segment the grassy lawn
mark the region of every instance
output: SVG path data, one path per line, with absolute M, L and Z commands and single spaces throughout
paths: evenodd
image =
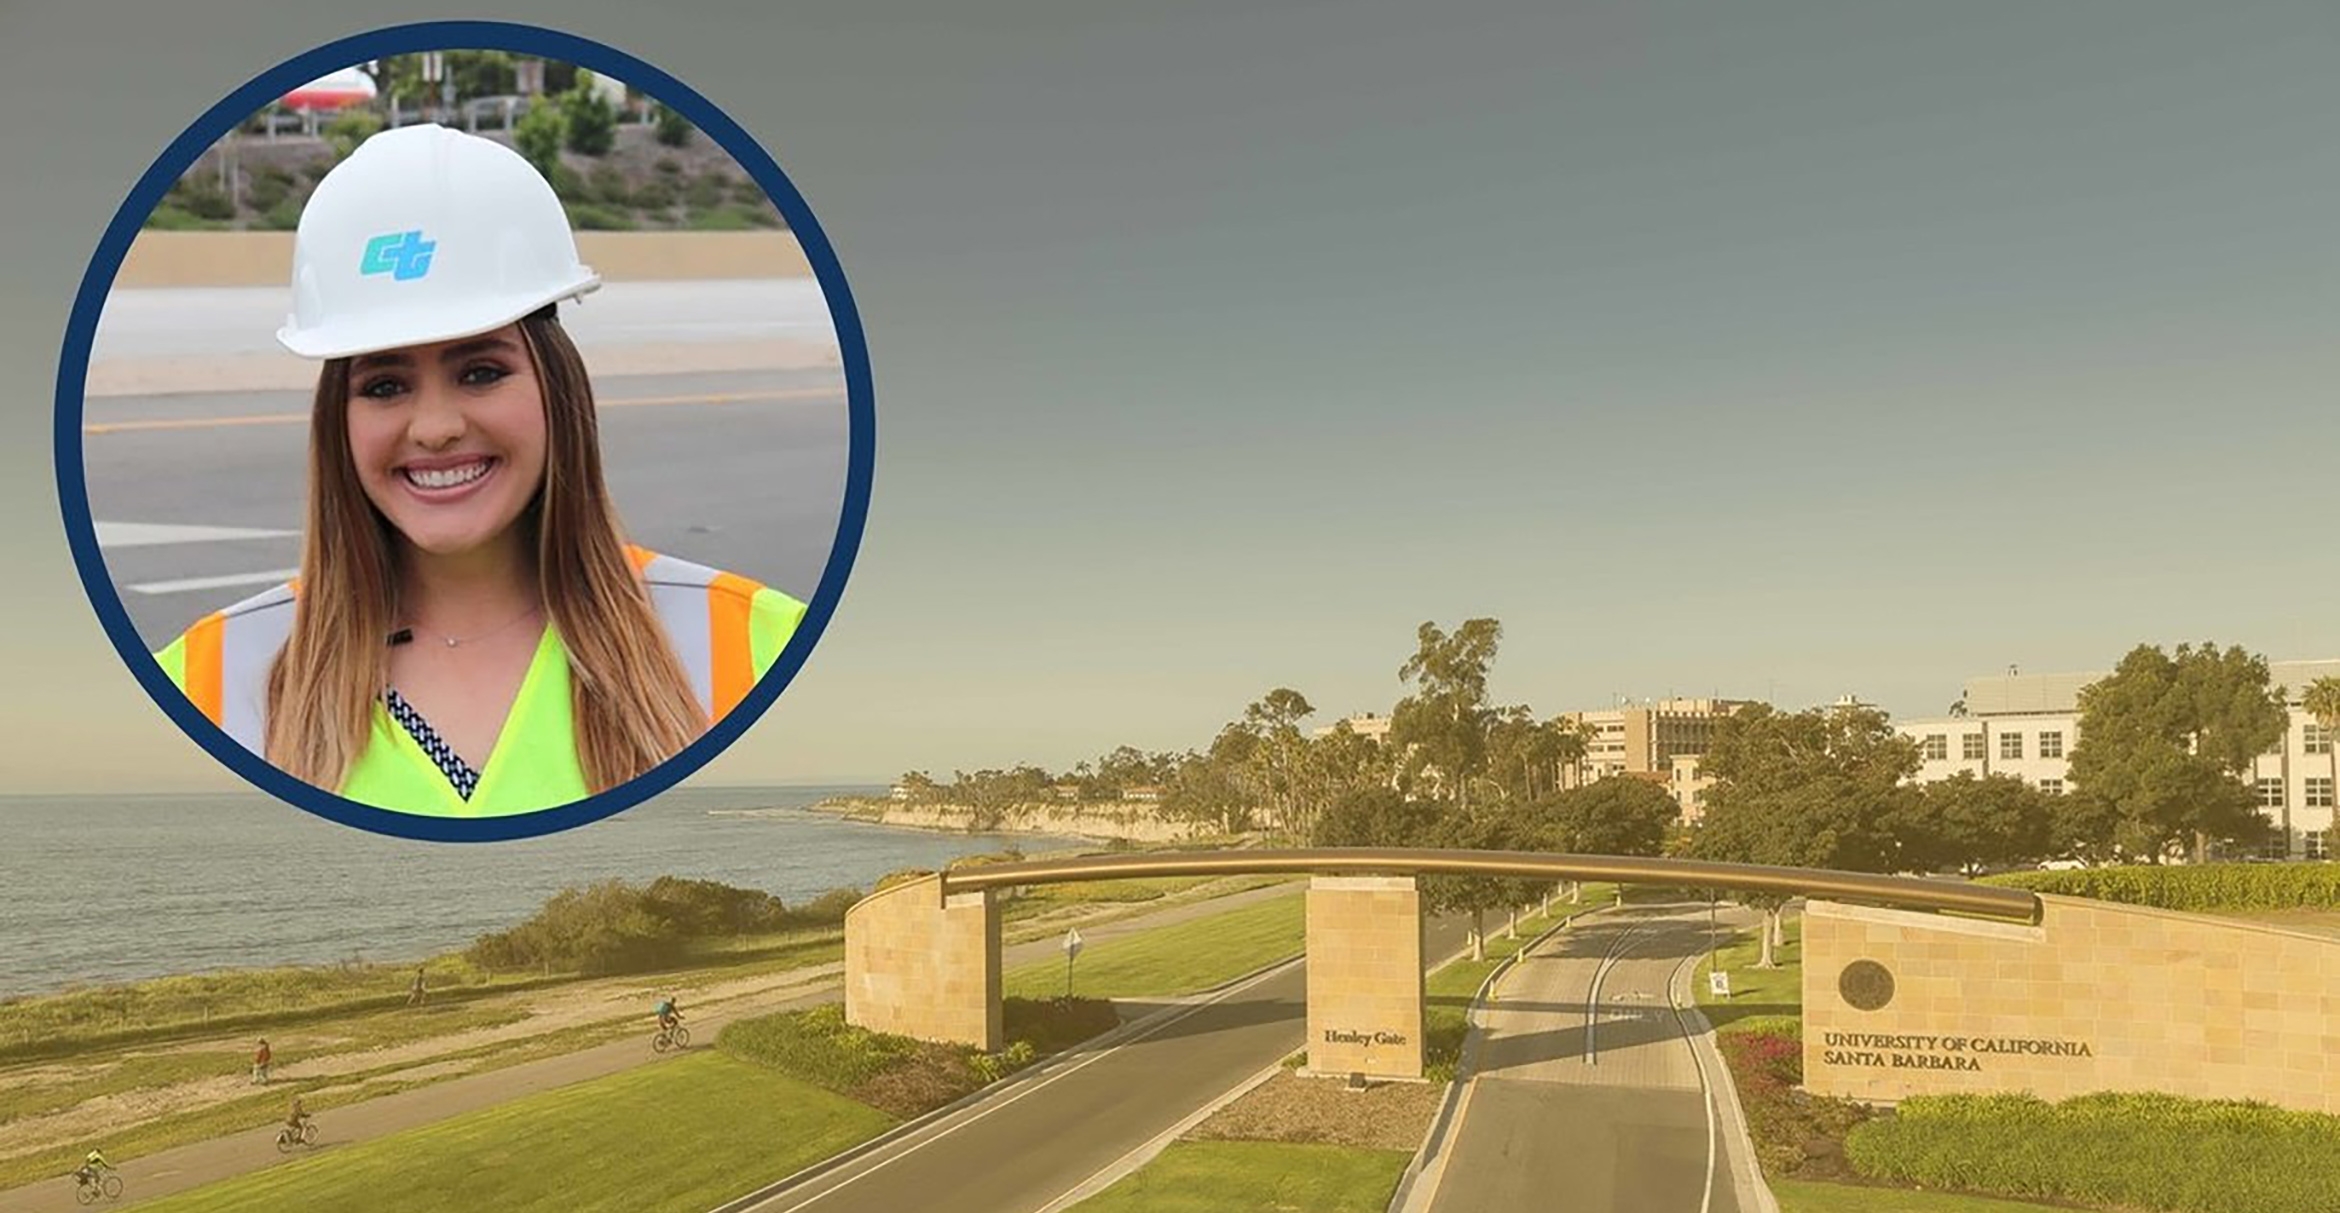
M 1181 1141 L 1173 1144 L 1151 1163 L 1076 1207 L 1087 1213 L 1381 1213 L 1411 1157 L 1407 1152 L 1312 1144 L 1217 1141 Z
M 271 1124 L 282 1116 L 290 1095 L 300 1093 L 309 1111 L 318 1112 L 431 1084 L 455 1076 L 443 1072 L 431 1078 L 403 1079 L 392 1077 L 405 1068 L 396 1065 L 328 1078 L 277 1082 L 249 1096 L 154 1120 L 104 1136 L 107 1154 L 118 1161 Z M 485 1046 L 441 1055 L 440 1061 L 473 1060 L 472 1074 L 584 1049 L 636 1031 L 630 1023 L 581 1026 L 519 1042 Z M 77 1162 L 87 1145 L 76 1143 L 0 1159 L 0 1190 L 67 1172 Z
M 1702 960 L 1692 974 L 1693 993 L 1704 1014 L 1718 1030 L 1734 1022 L 1762 1016 L 1800 1016 L 1802 987 L 1801 916 L 1790 916 L 1783 925 L 1784 945 L 1774 949 L 1776 969 L 1767 970 L 1756 967 L 1761 954 L 1759 938 L 1753 929 L 1742 932 L 1720 950 L 1721 963 L 1730 980 L 1731 996 L 1726 1000 L 1711 996 L 1707 977 L 1712 960 Z
M 697 1213 L 875 1135 L 894 1122 L 880 1112 L 751 1064 L 706 1052 L 543 1093 L 370 1142 L 322 1149 L 316 1156 L 151 1203 L 154 1213 L 202 1213 L 257 1209 L 406 1210 L 432 1208 L 493 1208 L 509 1213 L 609 1210 L 613 1213 Z
M 1073 967 L 1073 991 L 1080 996 L 1122 998 L 1179 995 L 1213 987 L 1301 951 L 1304 934 L 1304 897 L 1296 893 L 1215 915 L 1085 946 Z M 1065 963 L 1054 958 L 1018 967 L 1005 974 L 1003 985 L 1006 996 L 1042 999 L 1060 996 L 1065 992 Z
M 2072 1206 L 2052 1206 L 1965 1195 L 1778 1179 L 1771 1183 L 1782 1213 L 2049 1213 L 2070 1213 Z

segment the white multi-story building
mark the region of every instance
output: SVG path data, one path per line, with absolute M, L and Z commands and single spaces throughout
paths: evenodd
M 2050 793 L 2066 791 L 2069 755 L 2078 740 L 2079 690 L 2106 673 L 2023 675 L 2011 671 L 2008 675 L 1973 679 L 1966 685 L 1965 715 L 1896 721 L 1894 727 L 1920 744 L 1922 765 L 1915 779 L 1927 783 L 1962 772 L 2015 775 Z M 2265 858 L 2340 859 L 2340 832 L 2335 832 L 2336 770 L 2335 738 L 2300 708 L 2305 688 L 2318 678 L 2340 676 L 2340 659 L 2270 663 L 2271 682 L 2282 688 L 2289 711 L 2288 727 L 2277 748 L 2258 758 L 2243 778 L 2256 788 L 2262 809 L 2277 828 L 2267 844 Z

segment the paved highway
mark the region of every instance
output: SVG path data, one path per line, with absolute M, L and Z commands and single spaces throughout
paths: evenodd
M 836 535 L 849 441 L 841 376 L 832 368 L 596 377 L 605 463 L 611 490 L 631 539 L 640 544 L 766 582 L 803 600 L 812 596 Z M 206 392 L 198 380 L 181 393 L 90 398 L 83 438 L 91 507 L 107 569 L 148 649 L 159 648 L 202 615 L 279 582 L 298 564 L 305 491 L 308 396 L 291 391 Z
M 1300 1047 L 1304 1036 L 1305 967 L 1294 964 L 1143 1036 L 1069 1061 L 1025 1084 L 953 1115 L 825 1175 L 743 1208 L 741 1213 L 897 1213 L 901 1210 L 947 1207 L 955 1213 L 1035 1213 L 1244 1079 Z M 1441 960 L 1460 944 L 1465 923 L 1432 921 L 1428 929 L 1424 957 Z
M 1496 1213 L 1528 1209 L 1558 1213 L 1747 1213 L 1733 1191 L 1733 1137 L 1714 1123 L 1700 1066 L 1666 994 L 1678 969 L 1704 952 L 1711 940 L 1706 906 L 1630 907 L 1590 917 L 1534 949 L 1507 973 L 1482 1021 L 1477 1063 L 1431 1209 L 1436 1213 Z

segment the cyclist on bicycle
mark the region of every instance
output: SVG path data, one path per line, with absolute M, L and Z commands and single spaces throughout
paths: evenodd
M 672 995 L 665 995 L 656 1006 L 657 1021 L 661 1030 L 670 1030 L 679 1024 L 682 1018 Z
M 73 1174 L 79 1184 L 86 1185 L 95 1183 L 103 1172 L 114 1169 L 99 1149 L 93 1148 L 86 1154 L 82 1165 Z
M 297 1135 L 300 1131 L 309 1118 L 300 1096 L 296 1094 L 291 1097 L 286 1124 Z

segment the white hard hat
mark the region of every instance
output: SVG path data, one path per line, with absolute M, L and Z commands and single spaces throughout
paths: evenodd
M 553 189 L 526 159 L 500 143 L 436 125 L 418 125 L 386 131 L 367 140 L 321 180 L 300 216 L 293 258 L 293 311 L 276 336 L 285 347 L 306 358 L 329 359 L 459 338 L 495 330 L 552 303 L 580 296 L 598 287 L 600 278 L 580 261 L 567 216 Z

